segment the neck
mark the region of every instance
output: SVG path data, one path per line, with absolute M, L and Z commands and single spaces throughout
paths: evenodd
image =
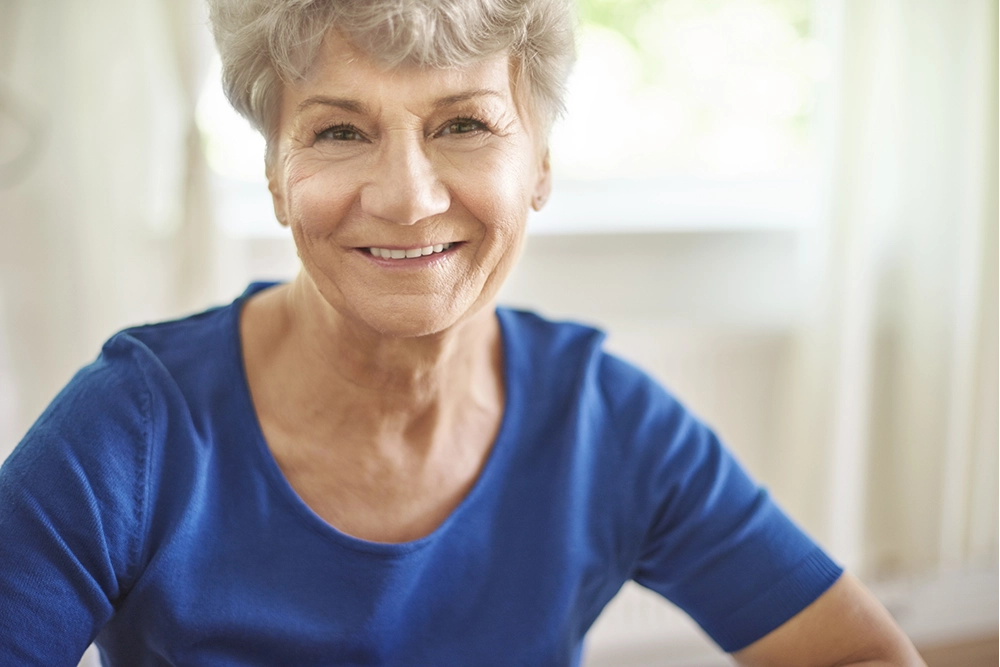
M 500 330 L 491 307 L 483 309 L 440 333 L 413 338 L 387 337 L 342 315 L 329 305 L 310 280 L 301 277 L 289 285 L 265 294 L 272 302 L 260 304 L 269 314 L 267 327 L 273 329 L 261 351 L 262 369 L 272 378 L 261 386 L 267 391 L 282 392 L 268 396 L 268 404 L 281 406 L 273 415 L 291 431 L 308 424 L 310 428 L 342 434 L 347 428 L 359 441 L 430 446 L 464 429 L 461 421 L 494 415 L 502 406 L 502 384 Z

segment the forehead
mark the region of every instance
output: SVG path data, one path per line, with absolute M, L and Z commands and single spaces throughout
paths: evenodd
M 443 68 L 406 64 L 390 67 L 359 50 L 334 31 L 325 37 L 317 58 L 306 79 L 286 88 L 285 109 L 312 95 L 329 95 L 363 102 L 367 105 L 400 103 L 409 106 L 439 106 L 442 100 L 460 97 L 472 91 L 490 91 L 492 99 L 514 105 L 509 54 L 503 52 L 454 67 Z

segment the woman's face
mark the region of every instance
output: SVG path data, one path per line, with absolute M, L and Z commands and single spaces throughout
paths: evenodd
M 548 195 L 550 176 L 545 153 L 528 120 L 519 112 L 511 87 L 508 58 L 505 53 L 452 70 L 406 66 L 388 71 L 331 33 L 309 80 L 283 90 L 275 159 L 267 174 L 278 220 L 290 226 L 304 268 L 327 302 L 343 316 L 389 336 L 417 336 L 441 332 L 490 303 L 515 263 L 522 244 L 529 207 L 538 208 Z

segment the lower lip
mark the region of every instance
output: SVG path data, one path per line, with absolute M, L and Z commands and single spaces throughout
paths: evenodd
M 355 250 L 360 253 L 369 261 L 381 267 L 392 269 L 409 269 L 424 268 L 435 264 L 447 258 L 464 244 L 456 241 L 448 250 L 428 255 L 422 255 L 418 257 L 398 259 L 389 259 L 373 256 L 368 248 L 361 248 Z

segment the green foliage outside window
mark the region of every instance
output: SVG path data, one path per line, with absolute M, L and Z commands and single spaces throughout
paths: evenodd
M 629 177 L 681 174 L 712 178 L 787 176 L 809 168 L 814 150 L 813 127 L 817 85 L 826 75 L 830 65 L 824 47 L 812 37 L 811 0 L 578 0 L 580 61 L 570 85 L 568 127 L 558 131 L 554 141 L 562 150 L 554 153 L 563 173 L 578 178 Z M 596 125 L 611 142 L 585 146 L 580 143 Z

